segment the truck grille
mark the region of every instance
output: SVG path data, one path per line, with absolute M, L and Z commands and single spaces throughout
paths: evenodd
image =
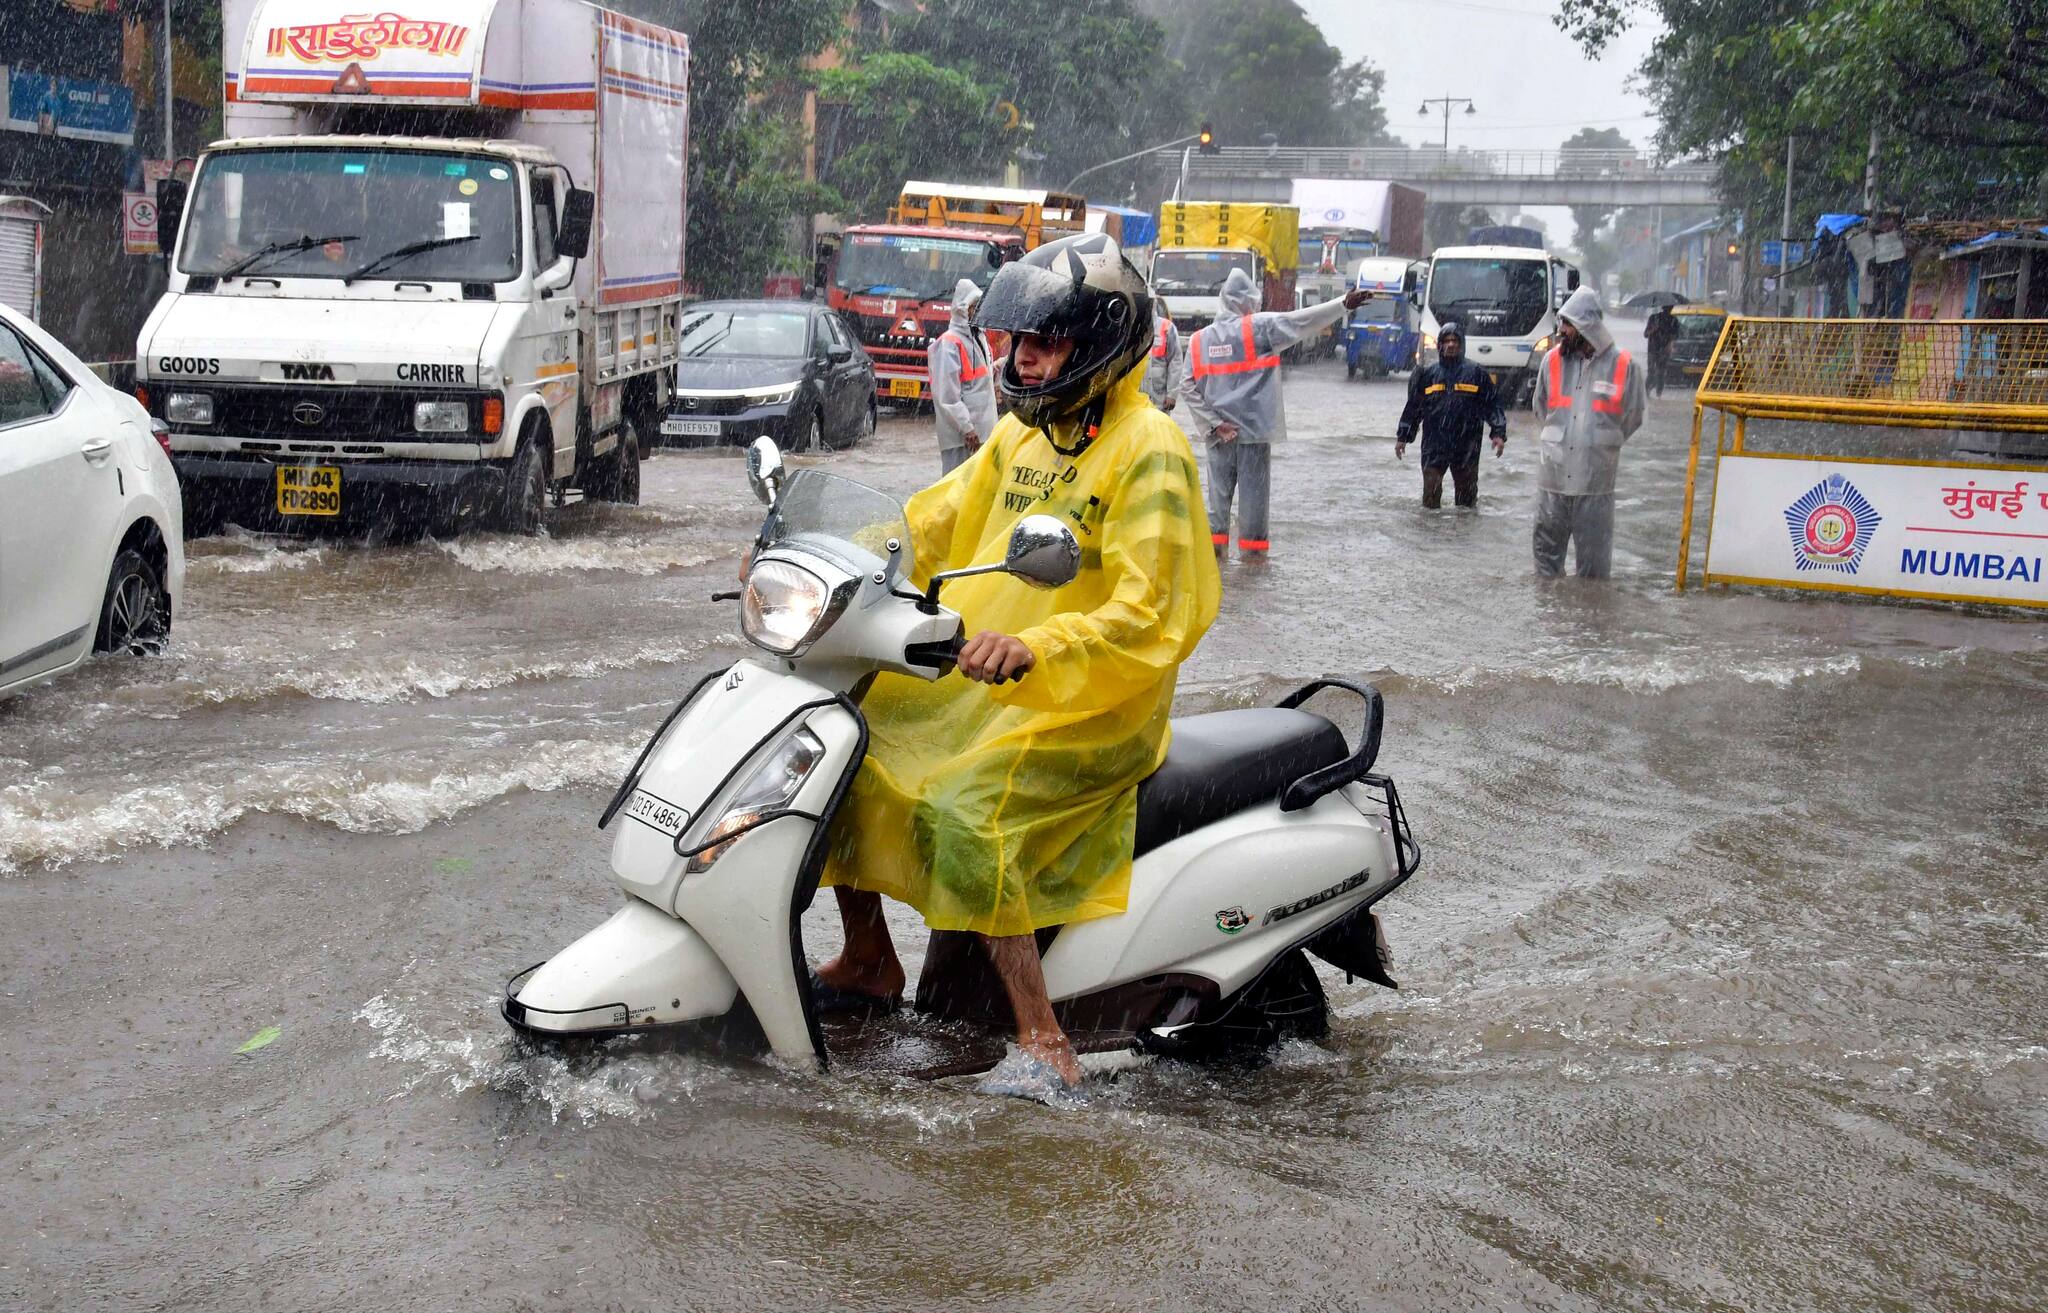
M 151 384 L 151 410 L 160 415 L 164 399 L 171 392 L 203 392 L 214 397 L 215 423 L 203 427 L 172 425 L 173 432 L 216 433 L 234 437 L 285 442 L 390 441 L 471 441 L 481 439 L 479 394 L 357 387 L 327 388 L 297 386 L 243 385 L 194 387 L 169 382 Z M 462 400 L 470 403 L 471 426 L 468 434 L 427 434 L 414 437 L 413 404 L 426 400 Z

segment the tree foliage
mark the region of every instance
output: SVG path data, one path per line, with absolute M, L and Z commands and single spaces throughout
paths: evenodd
M 1348 64 L 1293 0 L 1177 0 L 1158 9 L 1168 35 L 1167 52 L 1186 69 L 1191 100 L 1226 142 L 1254 145 L 1267 133 L 1289 146 L 1391 144 L 1381 97 L 1385 75 L 1364 59 Z
M 817 75 L 821 102 L 823 178 L 838 194 L 851 214 L 880 217 L 908 178 L 929 176 L 980 178 L 1000 169 L 1005 154 L 1003 119 L 997 116 L 993 92 L 964 71 L 940 66 L 919 55 L 880 51 L 856 65 L 827 70 Z
M 1061 3 L 1018 3 L 1014 0 L 930 0 L 918 11 L 899 18 L 868 49 L 912 54 L 972 78 L 987 94 L 982 116 L 962 116 L 930 125 L 933 132 L 961 134 L 959 157 L 951 177 L 985 178 L 991 167 L 983 152 L 982 117 L 1009 117 L 1005 104 L 1015 106 L 1021 124 L 1007 137 L 1002 159 L 1015 151 L 1031 177 L 1057 187 L 1082 169 L 1189 131 L 1183 87 L 1161 52 L 1162 35 L 1158 25 L 1136 12 L 1130 0 L 1065 0 Z
M 1658 146 L 1667 154 L 1704 153 L 1723 160 L 1723 186 L 1732 209 L 1767 214 L 1782 184 L 1785 141 L 1797 139 L 1796 210 L 1857 208 L 1870 132 L 1877 131 L 1879 199 L 1887 207 L 1946 212 L 1993 212 L 2041 205 L 2041 181 L 2048 168 L 2048 9 L 2036 0 L 1641 0 L 1562 0 L 1558 24 L 1593 54 L 1639 17 L 1654 16 L 1663 26 L 1641 71 L 1663 117 Z
M 803 133 L 790 104 L 801 86 L 802 63 L 839 38 L 845 29 L 849 0 L 776 0 L 771 15 L 763 6 L 735 4 L 727 0 L 631 0 L 618 6 L 640 17 L 688 32 L 692 46 L 688 260 L 690 279 L 710 294 L 755 293 L 767 273 L 803 263 L 794 219 L 837 206 L 829 190 L 803 180 Z

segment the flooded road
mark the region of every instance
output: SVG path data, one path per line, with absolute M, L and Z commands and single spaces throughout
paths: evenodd
M 1150 1062 L 1097 1081 L 1094 1109 L 1075 1115 L 870 1074 L 795 1075 L 748 1060 L 666 1052 L 577 1064 L 519 1053 L 494 1008 L 505 975 L 556 950 L 615 906 L 594 816 L 646 733 L 703 672 L 741 656 L 731 604 L 714 604 L 759 516 L 734 453 L 666 453 L 645 467 L 645 506 L 570 508 L 542 540 L 490 536 L 393 546 L 228 535 L 192 544 L 186 611 L 162 660 L 95 663 L 0 710 L 0 1307 L 43 1309 L 617 1308 L 2038 1309 L 2048 1273 L 2038 1233 L 2048 1202 L 2048 937 L 2037 886 L 2048 843 L 2048 630 L 2030 616 L 1671 589 L 1691 399 L 1662 398 L 1623 456 L 1613 583 L 1537 582 L 1529 563 L 1534 432 L 1518 412 L 1505 458 L 1485 457 L 1478 513 L 1422 512 L 1417 468 L 1391 454 L 1402 382 L 1349 383 L 1327 363 L 1289 375 L 1291 442 L 1277 454 L 1272 560 L 1226 565 L 1223 615 L 1181 678 L 1184 711 L 1264 703 L 1325 672 L 1376 679 L 1390 706 L 1384 753 L 1427 852 L 1422 872 L 1383 906 L 1400 994 L 1327 974 L 1334 1031 L 1249 1070 Z M 927 422 L 900 419 L 828 468 L 906 494 L 937 470 Z M 824 899 L 805 920 L 814 958 L 830 954 L 837 930 Z

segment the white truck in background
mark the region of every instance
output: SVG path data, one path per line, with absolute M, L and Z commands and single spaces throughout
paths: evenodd
M 399 12 L 366 13 L 342 0 L 224 0 L 225 139 L 205 150 L 190 177 L 161 185 L 158 203 L 171 253 L 168 289 L 139 334 L 137 392 L 168 428 L 192 534 L 227 519 L 269 526 L 342 517 L 447 529 L 482 523 L 532 533 L 573 488 L 592 500 L 638 501 L 640 455 L 667 403 L 683 293 L 689 43 L 687 36 L 573 0 L 412 0 Z
M 1580 280 L 1579 270 L 1541 248 L 1515 245 L 1440 246 L 1430 257 L 1425 283 L 1411 294 L 1412 304 L 1421 311 L 1420 364 L 1435 363 L 1437 335 L 1445 322 L 1457 321 L 1465 331 L 1465 358 L 1489 371 L 1505 405 L 1528 405 L 1534 386 L 1533 360 L 1553 344 L 1558 327 L 1557 311 Z

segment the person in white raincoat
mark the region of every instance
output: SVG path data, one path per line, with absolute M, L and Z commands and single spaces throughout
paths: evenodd
M 1540 576 L 1561 574 L 1568 544 L 1576 543 L 1576 574 L 1587 579 L 1610 575 L 1616 474 L 1621 446 L 1640 427 L 1645 410 L 1642 365 L 1616 345 L 1595 292 L 1584 286 L 1571 294 L 1560 311 L 1560 342 L 1535 363 L 1536 380 L 1532 404 L 1540 428 L 1537 508 L 1533 536 L 1534 563 Z
M 989 352 L 973 323 L 972 314 L 983 293 L 971 280 L 960 279 L 953 290 L 949 327 L 928 345 L 928 361 L 942 476 L 964 462 L 992 432 L 998 415 Z
M 1243 269 L 1231 269 L 1220 292 L 1218 317 L 1189 340 L 1187 374 L 1179 389 L 1190 410 L 1189 434 L 1207 439 L 1208 506 L 1212 543 L 1220 553 L 1228 544 L 1233 494 L 1240 491 L 1237 542 L 1241 555 L 1264 554 L 1269 550 L 1270 446 L 1286 437 L 1279 352 L 1321 330 L 1364 302 L 1368 294 L 1358 290 L 1319 305 L 1283 312 L 1260 312 L 1261 291 Z
M 1160 307 L 1155 310 L 1155 321 L 1151 348 L 1148 355 L 1143 387 L 1155 406 L 1163 412 L 1172 412 L 1176 403 L 1176 396 L 1185 372 L 1185 363 L 1179 329 Z

